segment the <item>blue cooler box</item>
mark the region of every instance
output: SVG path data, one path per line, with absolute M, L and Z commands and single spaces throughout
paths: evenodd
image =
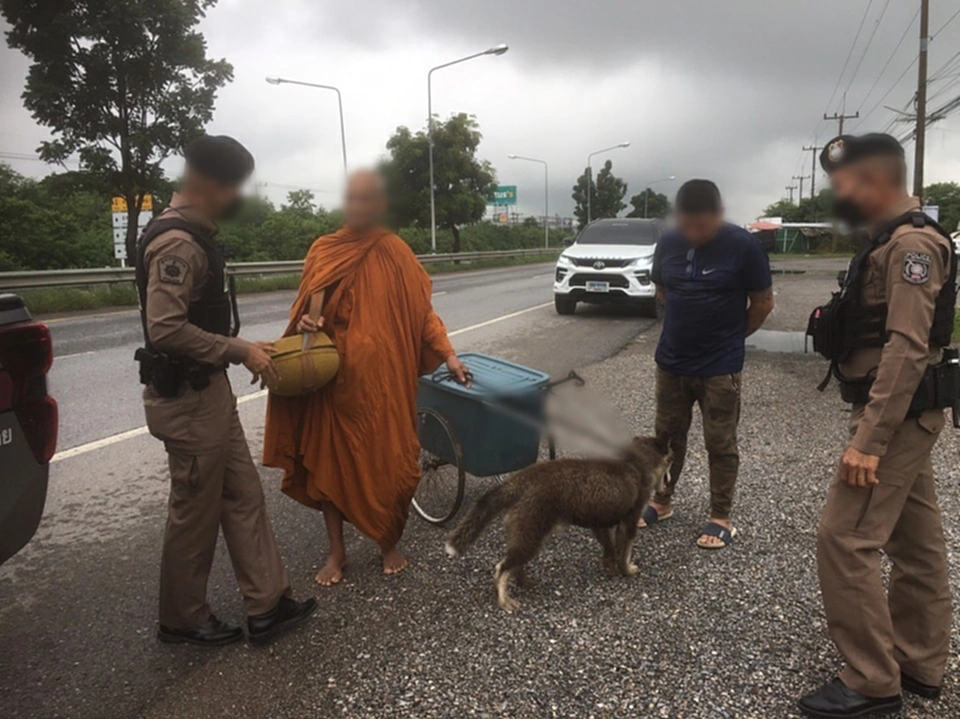
M 473 375 L 474 385 L 468 388 L 444 377 L 448 372 L 445 365 L 432 374 L 421 378 L 417 407 L 434 409 L 445 419 L 461 448 L 464 468 L 468 473 L 482 477 L 516 471 L 537 462 L 541 431 L 523 418 L 539 423 L 543 420 L 545 393 L 541 390 L 550 382 L 547 374 L 515 363 L 478 353 L 465 353 L 459 358 Z M 435 423 L 420 423 L 420 440 L 423 448 L 449 463 L 454 458 L 443 456 L 450 453 L 449 443 Z

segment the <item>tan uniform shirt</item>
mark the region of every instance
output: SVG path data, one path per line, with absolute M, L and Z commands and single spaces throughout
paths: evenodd
M 888 242 L 870 254 L 863 279 L 862 299 L 865 307 L 886 303 L 888 308 L 886 327 L 888 339 L 883 347 L 857 349 L 840 368 L 844 375 L 853 378 L 875 375 L 870 398 L 851 444 L 857 450 L 875 456 L 883 456 L 894 432 L 904 420 L 913 396 L 928 365 L 940 361 L 941 349 L 928 346 L 936 299 L 948 276 L 952 249 L 948 240 L 933 229 L 901 225 Z M 910 198 L 890 210 L 888 221 L 909 211 L 920 210 L 917 198 Z
M 214 365 L 226 362 L 239 363 L 246 358 L 249 346 L 246 341 L 209 332 L 189 322 L 188 309 L 191 302 L 201 298 L 206 283 L 211 280 L 206 253 L 188 233 L 174 229 L 160 235 L 151 242 L 145 253 L 144 262 L 148 269 L 146 324 L 150 341 L 158 351 L 187 356 L 198 361 Z M 215 229 L 211 223 L 185 207 L 183 198 L 174 193 L 170 206 L 162 216 L 172 213 L 191 223 L 208 230 Z

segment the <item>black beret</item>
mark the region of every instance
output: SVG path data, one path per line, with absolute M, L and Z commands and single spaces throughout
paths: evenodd
M 881 133 L 871 133 L 860 136 L 842 135 L 834 138 L 825 145 L 820 156 L 820 163 L 824 171 L 829 174 L 838 168 L 870 157 L 889 156 L 904 158 L 905 154 L 902 146 L 898 140 L 890 135 Z
M 233 138 L 223 135 L 215 136 L 203 135 L 189 143 L 183 152 L 188 167 L 195 172 L 226 185 L 240 185 L 248 179 L 254 170 L 255 164 L 253 156 L 243 145 Z

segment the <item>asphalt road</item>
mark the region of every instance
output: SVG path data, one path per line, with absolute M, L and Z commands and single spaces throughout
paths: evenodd
M 61 407 L 60 452 L 52 465 L 46 513 L 36 538 L 0 572 L 0 717 L 230 716 L 250 700 L 231 694 L 234 682 L 266 700 L 276 692 L 288 693 L 284 664 L 291 660 L 308 667 L 328 643 L 347 644 L 361 665 L 368 641 L 402 654 L 406 633 L 390 634 L 410 615 L 403 605 L 420 602 L 438 556 L 424 556 L 423 546 L 440 549 L 437 531 L 412 518 L 408 534 L 414 566 L 391 584 L 380 573 L 375 549 L 358 535 L 351 533 L 352 579 L 332 592 L 318 590 L 312 579 L 324 550 L 321 517 L 280 495 L 277 472 L 263 470 L 270 512 L 297 595 L 320 594 L 321 608 L 311 628 L 262 653 L 239 647 L 211 652 L 163 646 L 154 641 L 158 563 L 167 489 L 165 458 L 160 443 L 142 431 L 143 418 L 133 353 L 140 340 L 137 314 L 134 310 L 50 318 L 56 356 L 49 384 Z M 487 352 L 558 374 L 603 360 L 653 324 L 625 311 L 582 307 L 574 317 L 559 317 L 552 308 L 551 265 L 530 265 L 514 268 L 439 276 L 434 283 L 434 305 L 447 325 L 456 349 Z M 252 339 L 274 339 L 283 328 L 292 292 L 242 298 L 243 335 Z M 221 617 L 239 622 L 243 613 L 222 545 L 209 586 L 211 602 Z M 241 405 L 241 414 L 256 457 L 260 447 L 265 399 L 250 394 Z M 276 716 L 295 716 L 317 697 L 314 687 L 304 685 L 280 700 L 287 708 Z M 418 619 L 436 625 L 455 606 L 435 606 Z M 319 687 L 350 681 L 348 665 L 341 677 L 312 677 Z M 204 695 L 203 704 L 187 710 L 180 704 L 195 691 Z M 242 368 L 231 375 L 238 393 L 254 391 L 243 381 Z M 349 611 L 331 610 L 330 599 L 351 597 Z M 374 716 L 316 709 L 310 716 Z M 258 700 L 258 709 L 243 716 L 268 716 L 267 706 Z
M 142 343 L 138 314 L 134 309 L 46 319 L 53 336 L 55 359 L 49 385 L 60 406 L 61 422 L 58 450 L 63 451 L 139 427 L 144 423 L 134 352 Z M 519 359 L 550 372 L 564 372 L 566 365 L 581 366 L 610 354 L 643 325 L 643 320 L 620 312 L 597 312 L 595 308 L 581 307 L 581 312 L 604 324 L 599 333 L 578 322 L 558 322 L 551 307 L 536 311 L 540 314 L 515 321 L 505 320 L 455 336 L 454 343 L 460 351 L 496 345 L 498 353 L 512 359 Z M 439 275 L 434 281 L 434 306 L 452 333 L 552 301 L 551 282 L 553 265 L 543 264 L 492 270 Z M 273 340 L 282 334 L 294 292 L 267 293 L 240 297 L 241 335 L 252 340 Z M 243 366 L 231 369 L 231 378 L 238 396 L 255 391 Z M 536 318 L 547 315 L 558 334 L 542 342 L 524 341 L 532 332 L 550 334 Z

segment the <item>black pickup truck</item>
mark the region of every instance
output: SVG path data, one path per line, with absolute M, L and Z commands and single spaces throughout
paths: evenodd
M 33 321 L 21 298 L 14 294 L 0 294 L 0 565 L 15 554 L 33 537 L 42 516 L 47 492 L 49 462 L 55 452 L 58 428 L 58 411 L 56 401 L 48 395 L 46 378 L 53 360 L 50 333 L 44 324 Z

